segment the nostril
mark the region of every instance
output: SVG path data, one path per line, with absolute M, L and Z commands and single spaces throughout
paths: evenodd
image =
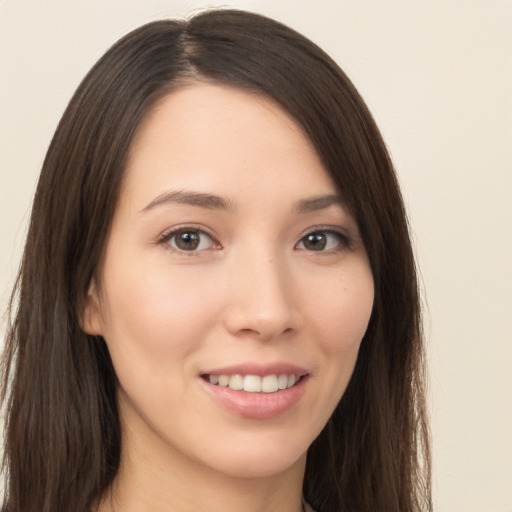
M 263 326 L 258 329 L 256 328 L 243 328 L 238 330 L 239 334 L 258 337 L 265 338 L 273 338 L 285 335 L 289 335 L 295 330 L 291 327 L 288 327 L 279 332 L 279 328 L 274 328 L 266 326 Z

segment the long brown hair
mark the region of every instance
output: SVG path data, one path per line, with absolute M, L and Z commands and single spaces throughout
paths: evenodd
M 97 274 L 117 201 L 127 153 L 141 119 L 156 102 L 188 79 L 203 79 L 263 93 L 278 102 L 305 130 L 359 225 L 370 260 L 375 286 L 375 304 L 350 385 L 325 428 L 309 449 L 303 493 L 312 506 L 322 512 L 361 511 L 431 511 L 429 439 L 424 387 L 425 377 L 416 272 L 403 203 L 391 161 L 378 130 L 364 102 L 342 70 L 316 45 L 282 24 L 259 15 L 233 10 L 206 11 L 186 21 L 169 20 L 150 23 L 125 36 L 101 58 L 82 82 L 61 119 L 45 159 L 36 192 L 22 265 L 11 304 L 11 318 L 3 363 L 2 397 L 6 411 L 5 466 L 7 480 L 4 507 L 10 512 L 87 512 L 111 485 L 119 468 L 121 433 L 116 398 L 116 376 L 104 340 L 83 333 L 79 321 L 90 280 Z

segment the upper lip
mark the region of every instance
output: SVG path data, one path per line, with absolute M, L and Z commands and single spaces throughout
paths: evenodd
M 201 375 L 234 375 L 238 374 L 243 376 L 248 375 L 256 375 L 260 376 L 289 374 L 294 374 L 299 377 L 308 374 L 308 370 L 301 366 L 284 362 L 278 362 L 269 364 L 265 364 L 253 362 L 246 362 L 244 363 L 231 365 L 223 367 L 218 367 L 210 369 L 201 373 Z

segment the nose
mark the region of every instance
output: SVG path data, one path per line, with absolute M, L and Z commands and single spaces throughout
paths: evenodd
M 297 330 L 300 323 L 299 313 L 296 307 L 297 298 L 293 288 L 293 280 L 285 262 L 274 257 L 253 255 L 252 257 L 240 257 L 240 261 L 232 267 L 229 276 L 229 304 L 224 313 L 224 320 L 227 330 L 231 333 L 238 336 L 251 336 L 266 340 L 276 339 L 284 335 L 288 335 Z

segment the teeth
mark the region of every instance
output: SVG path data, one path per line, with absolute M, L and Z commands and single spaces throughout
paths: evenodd
M 243 387 L 244 391 L 249 392 L 261 392 L 262 390 L 262 381 L 261 377 L 253 375 L 246 375 L 244 378 L 243 383 Z
M 278 376 L 278 388 L 282 390 L 282 389 L 286 389 L 288 386 L 288 376 L 285 374 Z
M 242 390 L 243 388 L 243 377 L 240 375 L 232 375 L 229 379 L 229 387 L 234 390 Z
M 275 375 L 270 375 L 263 377 L 261 386 L 262 388 L 262 392 L 267 393 L 272 393 L 278 391 L 278 377 Z
M 222 387 L 228 387 L 233 390 L 255 393 L 261 392 L 266 393 L 272 393 L 292 387 L 299 381 L 294 374 L 267 375 L 263 377 L 255 375 L 247 375 L 243 376 L 239 374 L 233 375 L 209 375 L 209 382 Z
M 227 387 L 229 384 L 230 379 L 229 376 L 225 375 L 220 375 L 218 378 L 218 385 L 222 387 Z

